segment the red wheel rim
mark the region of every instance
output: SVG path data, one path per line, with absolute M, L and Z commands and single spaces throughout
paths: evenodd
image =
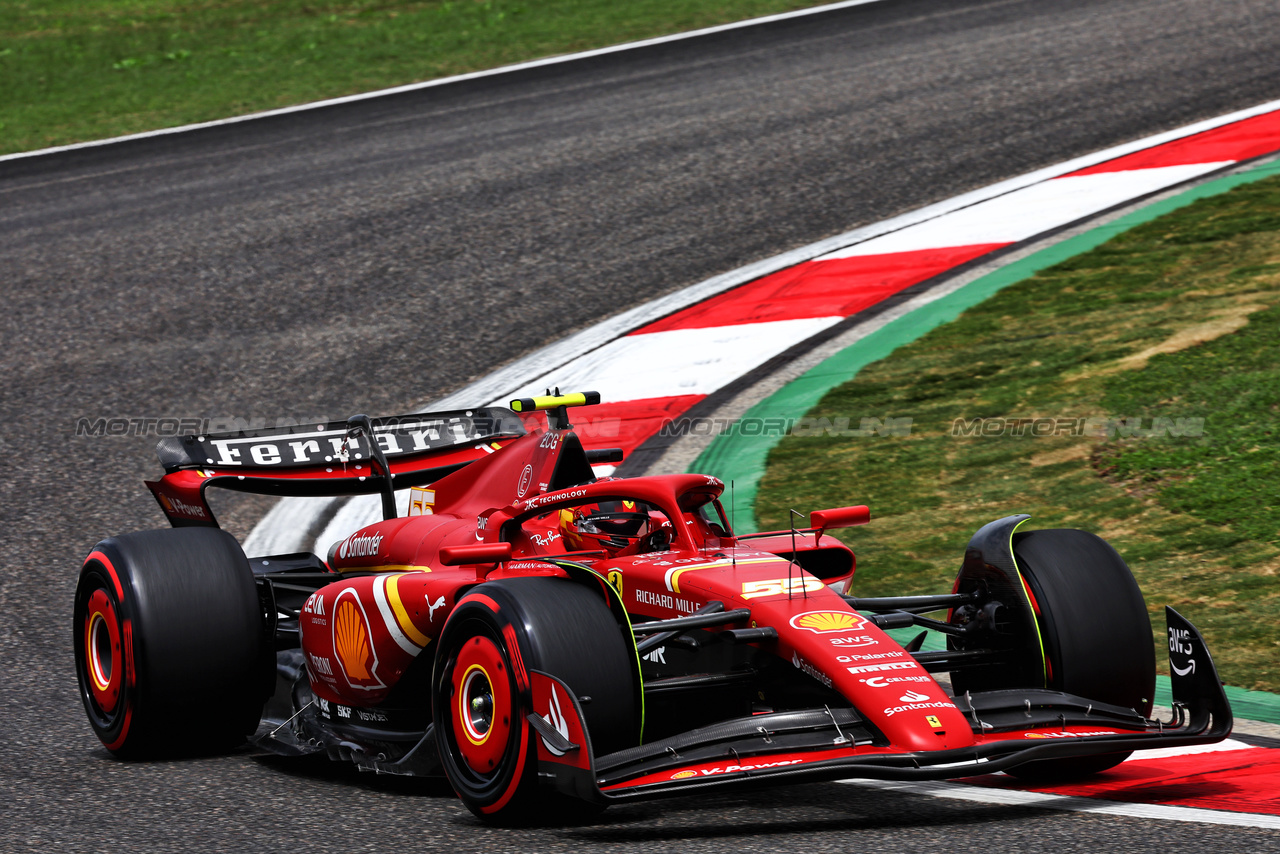
M 112 712 L 118 704 L 125 669 L 120 640 L 120 630 L 113 604 L 105 589 L 96 589 L 88 600 L 84 625 L 85 665 L 89 686 L 93 699 L 104 712 Z
M 506 749 L 511 729 L 512 695 L 503 651 L 488 637 L 473 637 L 467 641 L 459 652 L 451 677 L 453 692 L 452 723 L 456 742 L 466 764 L 477 773 L 488 774 L 497 767 Z

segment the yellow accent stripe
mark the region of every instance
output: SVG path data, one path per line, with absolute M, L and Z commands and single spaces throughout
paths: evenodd
M 1030 519 L 1029 517 L 1015 524 L 1009 533 L 1008 548 L 1010 556 L 1024 596 L 1024 600 L 1037 634 L 1037 640 L 1041 655 L 1043 684 L 1048 688 L 1048 664 L 1042 634 L 1037 616 L 1031 602 L 1029 592 L 1029 586 L 1018 565 L 1012 542 L 1013 535 L 1021 525 Z
M 433 572 L 429 566 L 421 565 L 373 565 L 371 566 L 345 566 L 338 569 L 338 573 L 351 572 L 396 572 L 400 573 L 417 572 Z
M 669 580 L 669 587 L 672 592 L 681 593 L 679 585 L 679 579 L 682 574 L 691 570 L 710 568 L 706 566 L 693 566 L 679 569 L 672 573 Z
M 413 643 L 423 647 L 430 643 L 430 638 L 424 635 L 415 627 L 401 601 L 398 590 L 398 580 L 401 575 L 393 575 L 387 579 L 386 586 L 388 601 L 400 627 Z
M 785 560 L 772 555 L 764 558 L 756 558 L 740 559 L 736 561 L 728 560 L 719 560 L 686 566 L 673 570 L 669 570 L 666 578 L 668 589 L 672 592 L 681 593 L 679 586 L 679 577 L 686 572 L 693 570 L 712 569 L 719 568 L 719 569 L 756 564 L 774 563 L 779 560 Z

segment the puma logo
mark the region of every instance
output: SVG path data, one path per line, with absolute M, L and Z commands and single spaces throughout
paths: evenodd
M 429 597 L 427 597 L 429 612 L 429 622 L 433 622 L 434 612 L 445 604 L 445 598 L 441 596 L 437 598 L 434 604 L 431 603 Z

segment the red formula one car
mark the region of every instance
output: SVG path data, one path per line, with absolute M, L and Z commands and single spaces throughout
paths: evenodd
M 312 429 L 165 439 L 157 449 L 167 474 L 149 485 L 174 529 L 122 535 L 99 543 L 85 560 L 75 600 L 75 648 L 80 690 L 92 727 L 110 751 L 125 757 L 217 750 L 251 740 L 263 750 L 289 755 L 323 753 L 381 773 L 445 775 L 469 809 L 490 822 L 524 820 L 570 804 L 583 808 L 723 786 L 846 778 L 939 779 L 1000 771 L 1035 777 L 1075 776 L 1110 768 L 1135 749 L 1219 741 L 1232 730 L 1231 712 L 1206 646 L 1194 626 L 1166 608 L 1175 711 L 1170 721 L 1151 720 L 1155 665 L 1148 611 L 1125 562 L 1100 538 L 1075 530 L 1018 530 L 1027 516 L 1009 516 L 980 528 L 967 546 L 953 590 L 937 595 L 864 599 L 850 594 L 855 555 L 827 531 L 868 522 L 866 506 L 818 510 L 804 529 L 741 535 L 733 533 L 720 505 L 721 481 L 697 474 L 597 479 L 591 464 L 619 460 L 620 451 L 586 451 L 570 426 L 567 407 L 599 402 L 591 393 L 521 400 L 502 407 L 377 420 L 362 416 Z M 234 538 L 218 529 L 204 493 L 211 486 L 279 495 L 381 494 L 385 518 L 342 539 L 324 558 L 310 553 L 246 557 Z M 914 626 L 946 634 L 946 650 L 920 651 L 923 633 L 903 646 L 885 630 Z M 410 514 L 398 518 L 394 489 L 410 491 Z

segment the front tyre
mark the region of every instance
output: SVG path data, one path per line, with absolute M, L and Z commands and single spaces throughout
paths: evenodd
M 1149 717 L 1154 698 L 1155 660 L 1151 626 L 1143 596 L 1128 566 L 1110 545 L 1091 533 L 1070 529 L 1047 529 L 1013 534 L 1012 543 L 1017 564 L 1030 589 L 1044 655 L 1047 687 L 1093 700 L 1133 709 Z M 1131 752 L 1032 762 L 1009 769 L 1009 774 L 1035 780 L 1076 778 L 1105 770 L 1122 762 Z
M 582 711 L 597 756 L 635 745 L 639 739 L 639 703 L 633 678 L 634 650 L 605 602 L 593 590 L 569 580 L 550 578 L 519 578 L 485 583 L 473 589 L 457 604 L 440 636 L 433 680 L 433 719 L 436 744 L 447 777 L 467 808 L 487 823 L 514 824 L 565 817 L 565 811 L 593 812 L 589 803 L 566 804 L 563 798 L 538 786 L 536 735 L 525 716 L 533 712 L 529 670 L 537 670 L 559 678 L 580 698 L 589 697 Z
M 263 616 L 251 570 L 236 540 L 224 531 L 206 528 L 184 528 L 127 534 L 100 542 L 85 560 L 75 595 L 73 639 L 78 686 L 91 726 L 106 748 L 123 759 L 216 752 L 236 746 L 256 727 L 268 689 L 264 662 L 270 653 L 263 636 Z

